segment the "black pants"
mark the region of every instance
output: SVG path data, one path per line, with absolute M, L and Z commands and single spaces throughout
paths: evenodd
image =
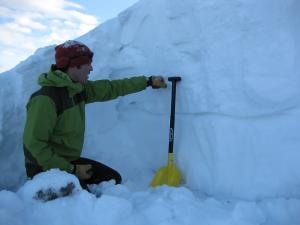
M 111 168 L 99 162 L 86 158 L 80 158 L 78 159 L 73 161 L 70 163 L 77 164 L 91 164 L 92 166 L 92 173 L 93 171 L 91 178 L 87 180 L 79 180 L 82 187 L 82 188 L 87 189 L 87 185 L 90 184 L 98 184 L 103 181 L 115 180 L 116 184 L 120 184 L 122 180 L 121 176 L 118 172 Z

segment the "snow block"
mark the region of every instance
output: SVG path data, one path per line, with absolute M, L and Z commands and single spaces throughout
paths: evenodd
M 21 188 L 17 193 L 26 201 L 41 201 L 43 202 L 56 199 L 62 197 L 70 196 L 78 192 L 82 189 L 77 178 L 73 175 L 63 171 L 57 169 L 53 169 L 46 172 L 41 173 L 35 176 L 32 180 L 28 180 Z

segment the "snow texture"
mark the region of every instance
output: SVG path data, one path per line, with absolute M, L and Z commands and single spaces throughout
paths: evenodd
M 10 71 L 0 74 L 0 170 L 2 175 L 0 181 L 0 224 L 131 224 L 155 224 L 270 225 L 300 225 L 300 171 L 299 167 L 300 151 L 300 107 L 300 50 L 299 46 L 300 34 L 300 2 L 296 0 L 267 0 L 261 1 L 239 0 L 142 0 L 77 40 L 88 45 L 94 53 L 92 80 L 121 78 L 136 75 L 162 75 L 166 77 L 180 75 L 182 80 L 177 87 L 175 138 L 175 163 L 184 175 L 184 183 L 178 188 L 166 187 L 150 188 L 149 184 L 157 169 L 165 165 L 167 160 L 168 137 L 171 89 L 153 90 L 149 88 L 145 91 L 120 98 L 113 101 L 88 105 L 86 135 L 83 155 L 109 165 L 121 173 L 124 183 L 116 186 L 109 182 L 93 186 L 93 190 L 99 198 L 77 186 L 75 177 L 56 170 L 47 172 L 41 176 L 50 176 L 50 186 L 44 186 L 37 177 L 30 181 L 25 178 L 22 136 L 25 118 L 25 107 L 30 94 L 38 89 L 37 78 L 41 73 L 48 71 L 54 60 L 54 46 L 38 49 L 36 53 Z M 72 195 L 43 203 L 33 198 L 37 190 L 50 188 L 59 189 L 69 181 L 74 181 L 75 190 Z M 54 181 L 55 177 L 64 182 L 59 184 Z

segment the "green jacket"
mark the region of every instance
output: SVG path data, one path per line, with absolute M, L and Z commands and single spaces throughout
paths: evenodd
M 23 138 L 25 161 L 27 172 L 33 166 L 39 166 L 43 171 L 52 168 L 57 168 L 71 172 L 71 161 L 79 158 L 81 154 L 84 140 L 85 122 L 85 104 L 100 101 L 105 101 L 117 98 L 117 97 L 144 90 L 147 86 L 147 77 L 142 76 L 110 81 L 108 80 L 89 81 L 84 84 L 72 82 L 67 74 L 59 70 L 51 70 L 46 74 L 42 74 L 39 78 L 38 83 L 43 87 L 32 95 L 27 105 L 27 114 Z

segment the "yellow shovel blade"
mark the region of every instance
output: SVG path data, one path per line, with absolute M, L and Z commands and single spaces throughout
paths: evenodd
M 169 155 L 168 164 L 166 167 L 163 167 L 158 170 L 151 183 L 151 186 L 154 187 L 161 185 L 177 186 L 180 184 L 182 176 L 180 171 L 177 169 L 173 163 L 173 155 Z

